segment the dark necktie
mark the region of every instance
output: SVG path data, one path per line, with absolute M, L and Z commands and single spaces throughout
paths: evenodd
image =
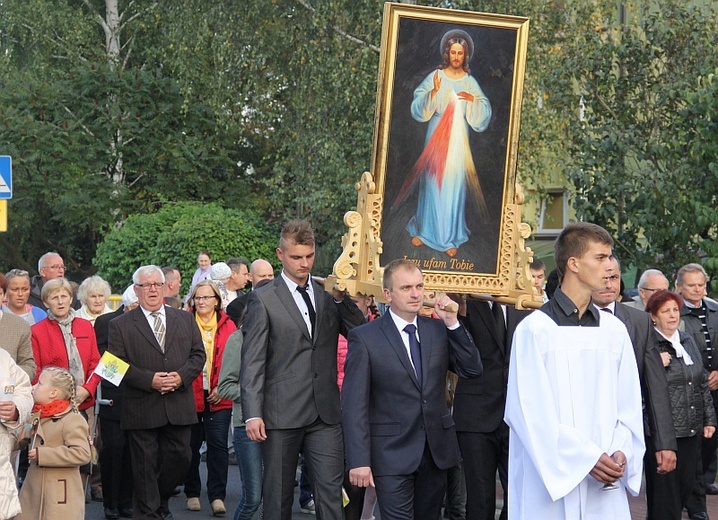
M 614 313 L 610 310 L 612 309 L 606 308 L 602 308 L 599 310 L 606 312 L 610 314 L 612 314 Z
M 506 337 L 506 327 L 504 319 L 503 311 L 500 304 L 497 302 L 493 302 L 491 308 L 492 306 L 492 313 L 494 320 L 496 328 L 499 344 L 503 347 L 505 347 Z
M 308 283 L 303 286 L 297 286 L 297 291 L 299 291 L 307 306 L 308 311 L 310 319 L 311 326 L 310 335 L 313 337 L 316 325 L 316 313 L 311 301 L 308 291 L 309 283 Z
M 414 366 L 418 382 L 420 387 L 422 386 L 422 378 L 421 357 L 420 344 L 416 337 L 416 326 L 412 324 L 409 324 L 402 330 L 407 333 L 409 338 L 409 344 L 412 362 Z

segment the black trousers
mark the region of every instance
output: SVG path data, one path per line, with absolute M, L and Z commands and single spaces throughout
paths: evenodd
M 149 429 L 127 430 L 134 474 L 134 518 L 139 520 L 158 519 L 168 512 L 167 504 L 176 486 L 181 483 L 189 468 L 191 457 L 190 440 L 191 426 L 179 426 L 167 424 L 159 428 Z
M 418 469 L 410 475 L 400 475 L 374 476 L 377 498 L 382 520 L 438 520 L 441 515 L 441 509 L 447 485 L 447 470 L 441 470 L 435 464 L 427 442 Z
M 646 436 L 646 453 L 644 459 L 646 483 L 647 513 L 647 520 L 680 520 L 682 516 L 682 511 L 689 501 L 695 482 L 702 473 L 701 454 L 701 435 L 696 435 L 692 437 L 678 438 L 677 464 L 675 470 L 665 475 L 659 475 L 657 471 L 656 450 L 651 437 Z
M 99 455 L 100 464 L 103 468 L 101 474 L 104 508 L 132 508 L 132 495 L 134 480 L 132 468 L 129 444 L 126 431 L 121 429 L 119 421 L 100 417 L 102 445 Z
M 504 506 L 501 512 L 500 520 L 506 520 L 508 499 L 507 494 L 508 463 L 509 449 L 509 427 L 502 421 L 499 427 L 492 432 L 456 432 L 462 456 L 463 462 L 467 496 L 466 511 L 466 520 L 491 520 L 495 519 L 496 501 L 496 476 L 497 470 L 504 493 Z

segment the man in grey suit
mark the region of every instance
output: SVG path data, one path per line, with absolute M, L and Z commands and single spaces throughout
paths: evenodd
M 345 335 L 365 319 L 351 299 L 339 293 L 329 294 L 310 277 L 315 253 L 314 233 L 306 221 L 292 220 L 282 228 L 277 255 L 283 266 L 282 274 L 272 282 L 249 293 L 244 333 L 240 380 L 242 407 L 247 436 L 253 441 L 262 442 L 264 466 L 264 518 L 290 520 L 295 475 L 299 452 L 303 452 L 313 479 L 317 518 L 342 520 L 343 516 L 341 490 L 344 466 L 339 395 L 337 383 L 337 340 L 340 333 Z
M 611 257 L 612 266 L 611 273 L 603 289 L 592 292 L 592 302 L 604 312 L 611 312 L 625 324 L 634 347 L 641 383 L 644 405 L 644 412 L 648 427 L 646 431 L 646 477 L 650 480 L 655 473 L 663 474 L 674 470 L 676 465 L 676 454 L 677 446 L 665 372 L 657 346 L 657 340 L 650 316 L 646 313 L 617 301 L 620 291 L 620 266 L 616 257 Z M 653 486 L 647 486 L 650 492 Z
M 669 286 L 669 281 L 661 271 L 657 269 L 647 269 L 642 273 L 638 283 L 638 300 L 623 302 L 626 305 L 641 310 L 645 310 L 645 305 L 654 292 L 660 290 L 668 290 Z
M 447 370 L 451 370 L 463 377 L 478 377 L 483 372 L 478 350 L 470 335 L 458 320 L 456 310 L 447 310 L 451 301 L 445 294 L 435 300 L 435 312 L 441 320 L 417 316 L 423 304 L 424 290 L 423 274 L 417 266 L 408 260 L 394 260 L 385 267 L 383 283 L 385 297 L 391 308 L 380 318 L 350 332 L 342 393 L 342 418 L 350 483 L 362 487 L 375 486 L 382 519 L 389 520 L 438 519 L 446 486 L 447 469 L 459 465 L 460 455 L 453 419 L 445 398 Z
M 162 519 L 173 518 L 167 506 L 169 498 L 188 470 L 191 458 L 190 443 L 190 425 L 197 422 L 192 385 L 205 364 L 205 351 L 199 331 L 192 314 L 164 306 L 163 301 L 164 274 L 158 266 L 141 266 L 133 275 L 134 288 L 141 306 L 109 321 L 108 350 L 131 365 L 123 380 L 124 398 L 120 423 L 122 429 L 127 430 L 134 476 L 134 519 Z

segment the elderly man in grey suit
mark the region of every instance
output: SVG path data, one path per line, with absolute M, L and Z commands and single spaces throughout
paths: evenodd
M 296 467 L 299 453 L 303 452 L 313 478 L 316 513 L 319 518 L 341 520 L 343 516 L 341 489 L 344 469 L 339 394 L 337 383 L 337 342 L 339 333 L 346 335 L 349 330 L 363 322 L 363 315 L 353 302 L 342 294 L 325 292 L 310 276 L 315 254 L 314 232 L 306 221 L 294 220 L 287 223 L 282 230 L 277 255 L 283 266 L 282 274 L 272 282 L 249 293 L 240 376 L 242 407 L 247 436 L 254 441 L 262 442 L 264 466 L 264 518 L 290 520 Z
M 168 499 L 187 472 L 191 461 L 190 440 L 190 426 L 197 421 L 192 384 L 203 368 L 206 358 L 203 343 L 192 314 L 165 306 L 163 302 L 164 274 L 158 266 L 141 266 L 133 275 L 134 288 L 141 306 L 111 320 L 109 326 L 108 351 L 129 363 L 130 367 L 123 380 L 124 398 L 120 424 L 122 429 L 127 430 L 134 476 L 134 519 L 162 519 L 173 518 L 168 508 Z
M 657 340 L 650 316 L 646 313 L 617 301 L 620 291 L 620 266 L 617 258 L 611 257 L 612 270 L 604 288 L 592 293 L 592 301 L 602 311 L 612 313 L 625 324 L 634 347 L 641 382 L 644 404 L 644 412 L 648 427 L 645 432 L 646 436 L 646 449 L 645 462 L 647 486 L 647 493 L 653 493 L 652 480 L 655 474 L 663 474 L 674 470 L 676 465 L 676 454 L 677 446 L 665 372 L 657 346 Z

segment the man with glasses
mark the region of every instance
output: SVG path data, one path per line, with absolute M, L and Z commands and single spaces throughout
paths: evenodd
M 48 252 L 41 256 L 38 262 L 38 274 L 31 279 L 31 290 L 28 302 L 34 306 L 46 311 L 47 309 L 41 298 L 41 291 L 43 286 L 48 280 L 61 278 L 65 277 L 65 268 L 63 258 L 56 252 Z M 81 308 L 81 303 L 77 298 L 76 294 L 73 294 L 72 308 L 77 310 Z
M 166 306 L 163 302 L 165 280 L 162 270 L 156 266 L 141 266 L 133 275 L 134 288 L 140 306 L 112 320 L 109 325 L 108 350 L 128 363 L 130 367 L 122 382 L 124 389 L 124 403 L 121 414 L 120 427 L 127 431 L 134 474 L 134 518 L 173 518 L 168 508 L 168 501 L 174 490 L 187 473 L 191 460 L 190 439 L 191 425 L 197 422 L 192 384 L 203 368 L 206 356 L 201 336 L 192 314 Z
M 640 299 L 630 302 L 625 302 L 628 306 L 642 310 L 645 310 L 645 305 L 654 292 L 660 290 L 668 290 L 669 286 L 669 281 L 661 271 L 657 269 L 647 269 L 642 274 L 638 283 L 638 293 Z

